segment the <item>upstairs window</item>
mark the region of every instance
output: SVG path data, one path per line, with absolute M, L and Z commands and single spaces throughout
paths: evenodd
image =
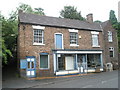
M 43 38 L 44 40 L 43 35 L 43 30 L 39 29 L 34 29 L 34 43 L 38 43 L 43 44 Z
M 78 42 L 78 33 L 74 32 L 70 32 L 70 44 L 76 44 L 77 46 Z
M 92 46 L 95 47 L 100 47 L 99 44 L 98 38 L 99 32 L 92 31 L 91 33 L 92 35 Z
M 43 26 L 36 25 L 32 25 L 33 29 L 33 45 L 45 45 L 44 42 L 44 31 L 45 27 Z
M 108 42 L 112 42 L 113 41 L 112 36 L 112 32 L 110 31 L 108 31 Z
M 114 57 L 114 48 L 112 47 L 110 47 L 109 50 L 110 57 Z
M 92 37 L 92 45 L 94 46 L 98 46 L 98 35 L 97 34 L 93 34 Z

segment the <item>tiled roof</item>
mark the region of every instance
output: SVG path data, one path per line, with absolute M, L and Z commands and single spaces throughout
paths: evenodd
M 38 25 L 49 26 L 56 27 L 60 27 L 74 29 L 79 29 L 90 30 L 101 31 L 101 28 L 99 24 L 93 23 L 88 23 L 87 21 L 83 21 L 70 19 L 59 18 L 46 16 L 42 16 L 34 14 L 23 13 L 19 13 L 19 22 L 22 23 L 31 24 Z

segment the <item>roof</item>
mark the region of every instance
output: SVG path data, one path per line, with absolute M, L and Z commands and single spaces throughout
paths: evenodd
M 101 23 L 102 28 L 103 28 L 111 21 L 108 20 L 106 21 Z
M 42 16 L 34 14 L 24 13 L 19 13 L 19 22 L 22 23 L 29 24 L 38 25 L 47 26 L 56 27 L 60 27 L 72 29 L 81 29 L 88 30 L 92 31 L 90 30 L 98 31 L 102 31 L 102 30 L 99 24 L 93 23 L 89 23 L 86 21 L 75 20 L 71 19 L 59 18 L 56 17 Z

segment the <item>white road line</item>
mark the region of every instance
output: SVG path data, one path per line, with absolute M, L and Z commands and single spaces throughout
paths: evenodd
M 117 78 L 112 78 L 114 79 L 110 79 L 106 81 L 106 80 L 101 82 L 102 84 L 112 81 L 116 79 L 119 79 Z
M 108 81 L 102 81 L 101 83 L 103 84 L 107 82 Z
M 88 88 L 93 86 L 91 85 L 87 85 L 83 87 L 81 88 Z

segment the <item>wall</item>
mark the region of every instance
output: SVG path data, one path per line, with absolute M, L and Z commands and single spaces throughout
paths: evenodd
M 110 22 L 109 21 L 103 29 L 104 33 L 104 38 L 105 42 L 104 40 L 105 46 L 105 51 L 104 49 L 105 53 L 104 52 L 105 56 L 105 59 L 106 63 L 111 62 L 114 64 L 114 69 L 117 69 L 118 65 L 117 67 L 118 63 L 118 45 L 117 41 L 118 43 L 117 38 L 117 33 L 115 29 L 114 30 Z M 108 42 L 108 31 L 111 31 L 113 35 L 112 38 L 113 36 L 113 42 Z M 113 47 L 114 49 L 114 57 L 110 57 L 109 51 L 109 47 Z
M 28 56 L 35 56 L 37 61 L 37 68 L 36 66 L 37 72 L 37 76 L 50 76 L 54 75 L 53 70 L 53 54 L 52 49 L 55 49 L 54 38 L 54 34 L 57 33 L 62 33 L 63 35 L 64 50 L 65 49 L 81 49 L 85 50 L 90 49 L 90 50 L 92 49 L 97 50 L 95 49 L 99 50 L 103 49 L 104 46 L 103 41 L 103 36 L 101 31 L 99 34 L 99 42 L 100 46 L 98 49 L 97 47 L 95 48 L 92 47 L 92 39 L 91 32 L 89 31 L 84 30 L 80 30 L 78 31 L 78 35 L 81 36 L 81 40 L 79 37 L 78 42 L 79 46 L 77 47 L 70 46 L 70 37 L 68 29 L 62 28 L 49 27 L 45 27 L 44 32 L 44 43 L 46 44 L 41 46 L 33 45 L 33 30 L 32 25 L 25 24 L 21 24 L 19 28 L 18 45 L 18 58 L 21 59 L 25 59 L 27 55 Z M 48 70 L 40 70 L 39 67 L 39 53 L 43 53 L 41 52 L 49 53 L 50 55 L 50 69 Z

